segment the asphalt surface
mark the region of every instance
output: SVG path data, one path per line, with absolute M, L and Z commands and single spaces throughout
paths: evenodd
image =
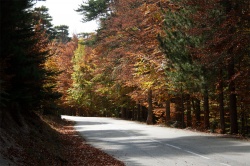
M 152 126 L 130 121 L 108 118 L 86 117 L 63 116 L 62 118 L 68 119 L 76 122 L 75 129 L 86 139 L 88 143 L 100 149 L 122 161 L 128 166 L 250 166 L 250 141 L 239 140 L 231 138 L 223 138 L 223 136 L 216 136 L 213 134 L 209 134 L 178 129 L 156 126 Z

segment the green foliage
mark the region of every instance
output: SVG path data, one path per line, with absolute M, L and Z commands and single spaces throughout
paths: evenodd
M 172 94 L 176 95 L 176 94 L 180 93 L 180 86 L 187 93 L 191 93 L 200 91 L 202 82 L 204 81 L 202 73 L 202 66 L 201 66 L 194 62 L 191 56 L 190 48 L 193 47 L 198 46 L 200 42 L 200 38 L 191 36 L 187 33 L 188 29 L 192 27 L 193 24 L 191 19 L 188 17 L 192 10 L 184 7 L 183 6 L 179 6 L 177 11 L 169 9 L 165 12 L 165 16 L 164 27 L 166 35 L 164 36 L 158 36 L 159 42 L 160 40 L 160 45 L 163 50 L 165 54 L 167 59 L 171 61 L 170 66 L 166 66 L 166 70 L 167 82 L 168 88 Z
M 93 91 L 93 83 L 91 80 L 93 77 L 92 73 L 93 71 L 92 67 L 85 59 L 85 46 L 80 43 L 83 41 L 79 41 L 78 48 L 75 50 L 73 60 L 73 72 L 72 76 L 73 84 L 72 86 L 69 90 L 70 97 L 69 98 L 70 103 L 83 110 L 83 114 L 88 115 L 89 115 L 89 110 L 91 110 L 91 113 L 95 112 L 95 108 L 96 106 L 93 102 L 95 101 L 96 97 Z
M 80 14 L 84 16 L 83 21 L 84 22 L 86 22 L 91 21 L 103 16 L 107 16 L 108 14 L 108 8 L 110 0 L 88 0 L 88 2 L 84 4 L 81 4 L 77 10 L 76 11 L 80 13 Z
M 84 41 L 82 41 L 82 44 L 87 46 L 91 47 L 95 45 L 97 41 L 97 35 L 94 33 L 81 33 L 77 34 L 77 35 L 79 39 L 84 39 Z
M 55 26 L 54 28 L 55 30 L 54 34 L 55 32 L 55 38 L 59 41 L 57 42 L 66 43 L 71 39 L 67 36 L 69 35 L 68 28 L 70 28 L 66 25 L 58 25 L 60 26 Z
M 50 41 L 51 41 L 55 39 L 59 42 L 64 43 L 66 43 L 71 39 L 67 36 L 69 35 L 68 28 L 70 28 L 66 25 L 52 26 L 54 25 L 50 22 L 53 20 L 51 16 L 48 14 L 49 10 L 47 7 L 43 6 L 39 7 L 37 7 L 32 10 L 31 9 L 32 17 L 32 22 L 33 26 L 35 29 L 46 33 L 46 35 Z
M 34 27 L 39 26 L 39 27 L 41 31 L 45 31 L 49 38 L 51 40 L 55 38 L 54 33 L 55 33 L 54 30 L 53 26 L 51 22 L 53 20 L 51 16 L 50 16 L 48 12 L 49 12 L 49 9 L 47 7 L 43 6 L 39 7 L 37 7 L 33 9 L 32 14 L 33 18 L 32 23 Z
M 101 26 L 96 35 L 84 33 L 78 35 L 83 39 L 75 52 L 73 63 L 74 72 L 72 75 L 73 85 L 70 91 L 70 98 L 71 104 L 76 106 L 87 115 L 105 115 L 108 111 L 111 115 L 121 108 L 133 108 L 135 102 L 145 106 L 149 106 L 146 101 L 147 91 L 152 90 L 150 100 L 154 107 L 163 107 L 165 100 L 175 103 L 177 112 L 183 112 L 182 121 L 186 114 L 189 127 L 193 121 L 191 113 L 195 114 L 195 122 L 203 122 L 200 115 L 204 110 L 206 118 L 209 118 L 209 105 L 215 115 L 215 120 L 218 116 L 217 110 L 219 105 L 228 109 L 230 94 L 237 94 L 238 104 L 241 110 L 243 122 L 245 114 L 249 114 L 249 90 L 248 86 L 249 78 L 249 28 L 249 22 L 246 18 L 249 14 L 246 0 L 236 3 L 232 1 L 200 0 L 202 1 L 182 0 L 141 2 L 134 0 L 124 1 L 90 0 L 80 6 L 76 11 L 83 15 L 83 22 L 99 18 L 101 21 Z M 236 65 L 232 69 L 231 75 L 226 79 L 226 68 L 233 61 Z M 236 89 L 228 92 L 224 84 L 236 84 Z M 159 42 L 155 39 L 158 33 Z M 206 121 L 205 127 L 210 123 Z M 222 85 L 218 90 L 218 84 Z M 217 98 L 221 99 L 219 103 Z
M 38 88 L 36 80 L 41 81 L 42 75 L 42 71 L 39 66 L 40 64 L 44 62 L 43 54 L 41 53 L 34 55 L 34 44 L 36 40 L 31 38 L 35 35 L 29 23 L 30 23 L 31 15 L 25 10 L 30 4 L 26 1 L 12 1 L 8 2 L 4 1 L 1 5 L 1 22 L 9 25 L 1 29 L 1 47 L 5 48 L 1 50 L 1 59 L 9 58 L 6 62 L 8 67 L 6 67 L 2 72 L 8 76 L 12 76 L 3 81 L 7 84 L 6 86 L 6 92 L 10 94 L 10 102 L 19 102 L 24 106 L 32 105 L 32 103 L 36 103 L 38 95 L 36 96 L 33 94 L 40 91 L 40 88 Z M 12 14 L 10 17 L 6 18 L 5 14 L 11 12 Z

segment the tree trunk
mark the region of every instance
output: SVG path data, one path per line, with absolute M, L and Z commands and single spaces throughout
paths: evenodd
M 175 126 L 175 127 L 179 127 L 183 128 L 184 126 L 184 108 L 183 104 L 182 97 L 176 96 L 175 99 L 175 115 L 174 120 L 178 121 L 177 122 Z
M 223 84 L 222 69 L 220 69 L 219 77 L 220 77 L 218 89 L 219 93 L 219 104 L 220 120 L 220 124 L 221 134 L 224 134 L 225 132 L 225 124 L 224 109 L 224 99 Z
M 187 107 L 186 105 L 187 109 L 187 125 L 188 127 L 192 126 L 192 122 L 191 111 L 191 106 L 190 95 L 187 95 Z
M 137 113 L 136 117 L 137 121 L 141 121 L 141 107 L 140 102 L 138 102 L 137 107 Z
M 209 121 L 209 98 L 207 85 L 205 85 L 204 96 L 204 127 L 205 129 L 209 129 L 210 126 Z
M 126 115 L 126 111 L 123 106 L 122 108 L 121 106 L 121 118 L 124 119 L 125 119 Z
M 146 107 L 142 106 L 141 107 L 141 118 L 142 120 L 140 121 L 146 121 L 147 119 L 148 113 L 148 109 Z
M 183 92 L 181 95 L 181 104 L 180 102 L 181 106 L 181 127 L 184 128 L 185 128 L 184 114 L 184 101 Z
M 241 133 L 244 137 L 246 133 L 245 118 L 246 120 L 245 116 L 246 117 L 245 111 L 242 111 L 241 114 Z
M 130 109 L 128 108 L 124 109 L 126 110 L 126 119 L 130 119 Z
M 198 99 L 193 99 L 192 103 L 193 101 L 193 105 L 195 112 L 195 123 L 196 127 L 200 125 L 201 118 L 200 117 L 200 112 L 201 114 L 200 107 L 200 100 Z
M 179 122 L 180 124 L 181 120 L 181 106 L 180 101 L 181 101 L 180 97 L 175 96 L 174 100 L 175 106 L 174 120 Z
M 138 119 L 138 115 L 139 109 L 138 108 L 138 104 L 136 104 L 135 112 L 134 119 L 136 122 Z
M 153 124 L 153 111 L 152 96 L 152 89 L 149 89 L 148 92 L 148 113 L 146 123 L 149 124 Z
M 232 81 L 232 77 L 233 77 L 235 73 L 234 72 L 234 61 L 232 58 L 228 65 L 228 74 L 229 84 L 228 88 L 229 92 L 229 104 L 230 120 L 230 129 L 231 127 L 230 133 L 233 134 L 237 134 L 238 132 L 237 114 L 237 102 L 235 88 L 235 83 L 233 79 Z
M 134 107 L 132 109 L 132 116 L 131 120 L 135 121 L 133 120 L 137 119 L 135 118 L 136 114 L 136 111 Z
M 170 120 L 171 120 L 170 113 L 170 100 L 169 98 L 166 102 L 166 108 L 165 106 L 166 110 L 166 125 L 168 125 Z

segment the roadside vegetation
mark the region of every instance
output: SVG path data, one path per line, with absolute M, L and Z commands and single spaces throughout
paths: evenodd
M 99 20 L 99 29 L 94 33 L 81 33 L 69 37 L 67 25 L 52 25 L 52 19 L 45 6 L 32 8 L 34 0 L 1 0 L 1 7 L 0 98 L 0 112 L 1 146 L 6 148 L 2 151 L 17 165 L 15 155 L 23 153 L 22 157 L 28 157 L 37 161 L 52 163 L 73 163 L 77 156 L 72 156 L 72 160 L 66 159 L 64 150 L 67 145 L 57 144 L 57 140 L 69 139 L 74 140 L 72 128 L 67 126 L 69 122 L 63 122 L 52 124 L 53 120 L 47 121 L 49 117 L 63 115 L 119 117 L 124 119 L 140 121 L 150 124 L 163 124 L 167 126 L 179 128 L 192 128 L 196 130 L 249 137 L 250 133 L 250 56 L 250 45 L 249 0 L 238 1 L 234 0 L 149 0 L 145 1 L 131 0 L 90 0 L 80 5 L 76 12 L 82 14 L 84 22 L 94 20 Z M 19 148 L 12 147 L 11 142 L 18 146 Z M 47 157 L 43 157 L 42 153 L 46 153 Z M 25 159 L 19 162 L 25 164 Z M 20 133 L 20 140 L 16 139 Z M 45 147 L 52 147 L 50 151 Z
M 249 136 L 250 130 L 250 115 L 249 80 L 250 76 L 249 67 L 249 41 L 250 37 L 249 10 L 249 1 L 245 0 L 240 1 L 228 0 L 217 1 L 213 0 L 206 1 L 180 0 L 163 1 L 155 0 L 146 1 L 128 0 L 110 1 L 97 0 L 84 3 L 76 11 L 83 15 L 83 22 L 99 19 L 100 28 L 96 34 L 81 34 L 77 49 L 72 57 L 72 84 L 69 88 L 69 93 L 65 96 L 66 102 L 76 109 L 71 114 L 83 116 L 112 116 L 132 120 L 142 121 L 152 125 L 156 123 L 179 128 L 194 128 L 202 131 Z M 94 7 L 98 6 L 98 10 Z

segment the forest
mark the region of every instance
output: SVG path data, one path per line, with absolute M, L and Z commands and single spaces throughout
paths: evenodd
M 0 79 L 0 122 L 4 121 L 5 114 L 10 113 L 16 121 L 20 121 L 19 115 L 28 115 L 32 112 L 39 112 L 43 114 L 89 116 L 119 117 L 124 119 L 142 121 L 148 124 L 159 124 L 179 128 L 193 128 L 204 131 L 250 136 L 250 18 L 250 0 L 142 0 L 90 0 L 82 3 L 76 11 L 81 14 L 84 22 L 98 19 L 99 29 L 94 33 L 80 33 L 69 37 L 67 25 L 52 26 L 52 18 L 45 6 L 31 8 L 36 1 L 28 0 L 1 0 L 1 28 Z

